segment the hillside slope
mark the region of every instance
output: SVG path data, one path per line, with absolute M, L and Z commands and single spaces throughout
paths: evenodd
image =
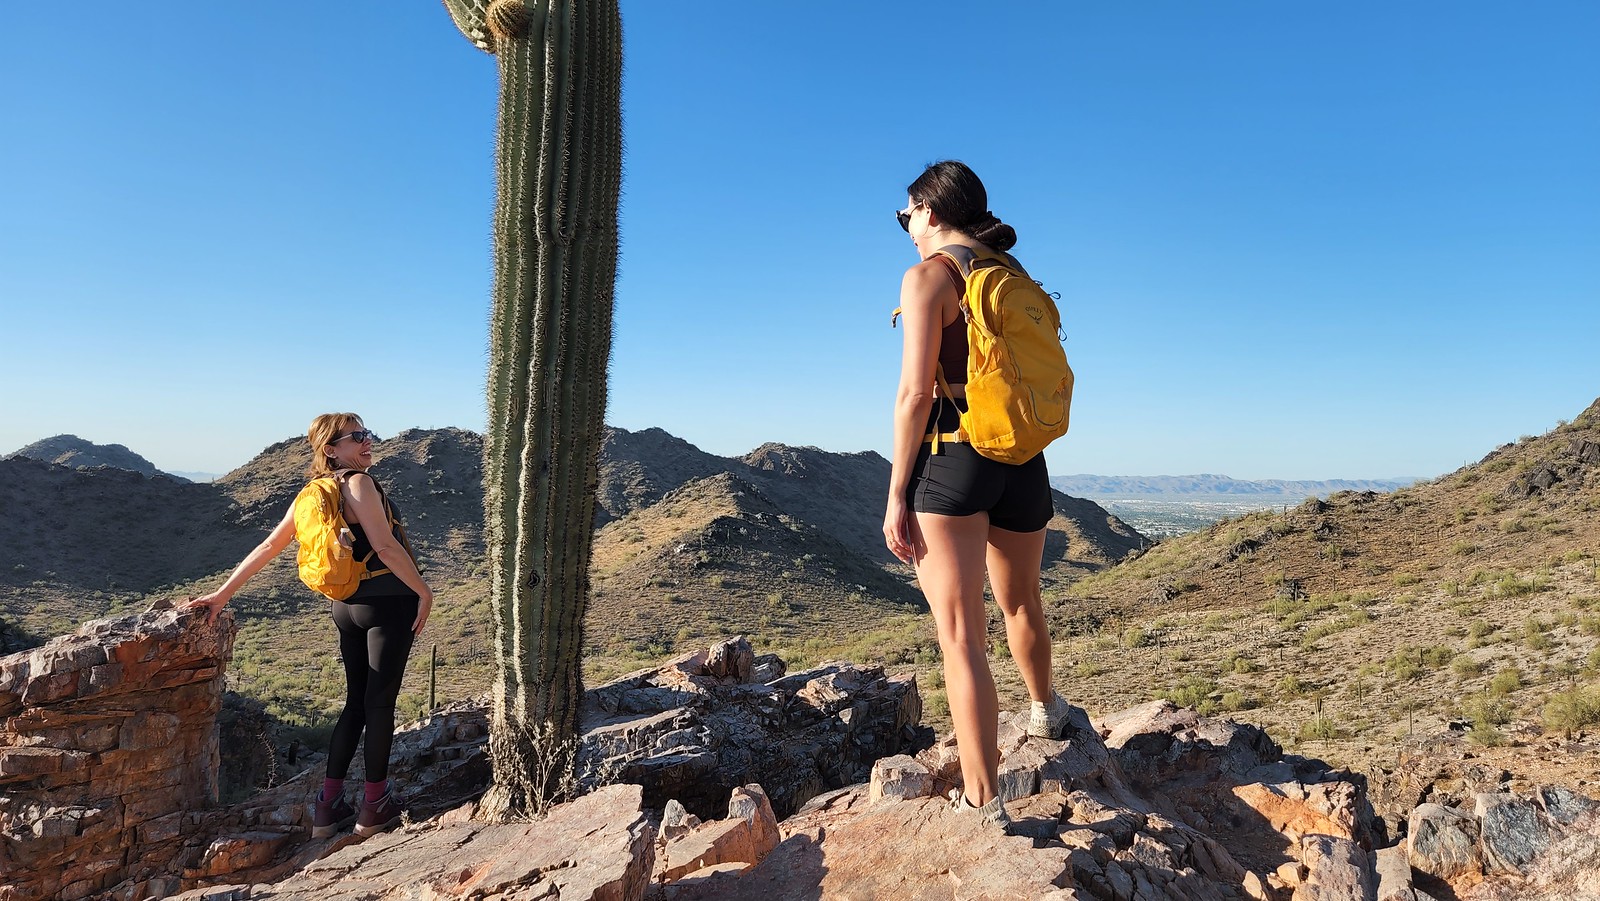
M 1264 724 L 1284 741 L 1312 741 L 1331 760 L 1379 762 L 1407 732 L 1440 730 L 1457 720 L 1487 747 L 1569 721 L 1561 711 L 1547 718 L 1545 704 L 1554 696 L 1569 709 L 1577 696 L 1560 694 L 1600 677 L 1600 583 L 1596 580 L 1600 527 L 1600 413 L 1599 401 L 1571 423 L 1493 450 L 1479 462 L 1428 483 L 1385 494 L 1348 491 L 1277 513 L 1256 513 L 1160 544 L 1136 560 L 1081 580 L 1047 603 L 1058 634 L 1057 664 L 1072 677 L 1072 695 L 1095 709 L 1111 709 L 1162 695 Z M 1600 711 L 1600 687 L 1588 696 Z

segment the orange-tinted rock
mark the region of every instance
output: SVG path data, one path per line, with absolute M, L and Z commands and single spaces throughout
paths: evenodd
M 175 876 L 171 843 L 180 833 L 185 812 L 204 807 L 216 798 L 216 720 L 222 688 L 221 672 L 232 652 L 232 616 L 227 613 L 209 626 L 204 615 L 168 609 L 92 622 L 39 648 L 0 659 L 0 711 L 6 718 L 0 731 L 0 832 L 6 836 L 0 858 L 8 889 L 18 898 L 96 898 L 131 876 L 130 870 L 157 860 Z

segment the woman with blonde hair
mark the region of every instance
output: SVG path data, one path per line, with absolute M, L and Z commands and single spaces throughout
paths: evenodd
M 434 597 L 416 565 L 396 509 L 369 473 L 375 436 L 354 413 L 329 413 L 316 416 L 307 433 L 312 452 L 311 477 L 335 479 L 339 487 L 344 517 L 353 538 L 352 555 L 358 561 L 374 555 L 388 571 L 363 580 L 353 595 L 331 605 L 347 681 L 346 703 L 332 734 L 323 789 L 316 798 L 313 837 L 328 837 L 354 820 L 356 833 L 365 836 L 387 829 L 399 821 L 403 809 L 387 783 L 396 702 L 413 640 L 426 624 Z M 295 539 L 295 512 L 293 503 L 283 518 L 216 591 L 188 601 L 188 607 L 208 609 L 211 619 L 239 589 Z M 359 815 L 343 796 L 344 780 L 364 731 L 365 792 Z
M 1051 688 L 1051 642 L 1042 610 L 1040 577 L 1046 525 L 1054 510 L 1043 453 L 1018 466 L 989 460 L 965 443 L 943 442 L 936 454 L 924 436 L 956 432 L 965 406 L 968 344 L 962 300 L 966 283 L 958 264 L 945 254 L 999 256 L 1019 272 L 1022 268 L 1005 253 L 1017 242 L 1014 230 L 990 213 L 985 187 L 969 167 L 955 160 L 931 164 L 908 188 L 908 206 L 895 214 L 922 258 L 904 274 L 900 296 L 904 325 L 901 375 L 895 404 L 891 478 L 883 530 L 887 547 L 901 561 L 913 564 L 936 623 L 964 786 L 951 793 L 953 805 L 1005 827 L 1010 822 L 998 792 L 998 696 L 987 658 L 987 612 L 984 597 L 985 573 L 1004 616 L 1008 644 L 1033 701 L 1027 734 L 1057 739 L 1064 730 L 1070 708 Z M 942 369 L 950 396 L 936 393 L 936 369 Z

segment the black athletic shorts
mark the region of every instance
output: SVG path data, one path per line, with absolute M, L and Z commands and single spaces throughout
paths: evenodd
M 931 454 L 931 444 L 923 443 L 916 459 L 905 499 L 915 512 L 957 516 L 988 512 L 990 525 L 1006 530 L 1027 533 L 1044 528 L 1054 512 L 1044 454 L 1040 453 L 1024 464 L 1014 465 L 993 461 L 978 454 L 968 443 L 941 442 L 939 455 Z M 959 412 L 954 404 L 937 402 L 930 419 L 939 418 L 940 431 L 954 432 L 959 423 Z

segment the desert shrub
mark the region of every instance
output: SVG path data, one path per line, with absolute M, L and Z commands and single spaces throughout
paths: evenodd
M 1528 527 L 1526 519 L 1520 516 L 1516 516 L 1503 520 L 1500 524 L 1500 530 L 1505 533 L 1510 534 L 1520 533 L 1527 531 Z
M 1490 693 L 1497 696 L 1504 696 L 1518 690 L 1522 687 L 1522 677 L 1519 669 L 1513 666 L 1497 673 L 1491 680 L 1489 686 Z
M 1476 723 L 1487 723 L 1493 725 L 1500 725 L 1510 722 L 1513 712 L 1510 703 L 1501 697 L 1486 693 L 1466 702 L 1462 709 L 1464 716 Z
M 1338 737 L 1338 730 L 1331 718 L 1319 713 L 1302 723 L 1299 729 L 1297 737 L 1302 741 L 1317 740 L 1331 740 Z
M 1473 743 L 1482 747 L 1497 747 L 1505 744 L 1505 736 L 1491 724 L 1481 721 L 1475 721 L 1473 725 L 1467 732 L 1467 739 Z
M 1416 654 L 1406 649 L 1402 649 L 1391 655 L 1386 662 L 1385 667 L 1396 680 L 1407 681 L 1417 678 L 1422 671 Z
M 1452 672 L 1463 679 L 1481 676 L 1485 670 L 1485 664 L 1470 657 L 1464 655 L 1456 658 L 1451 665 Z
M 1106 671 L 1091 659 L 1085 658 L 1077 663 L 1073 670 L 1075 676 L 1080 679 L 1090 679 L 1102 674 Z
M 1165 697 L 1181 707 L 1201 708 L 1205 704 L 1211 703 L 1209 696 L 1217 690 L 1217 684 L 1200 676 L 1191 675 L 1169 688 Z
M 1423 664 L 1431 668 L 1437 668 L 1448 664 L 1456 654 L 1455 650 L 1445 645 L 1433 645 L 1422 650 L 1421 655 Z
M 1463 593 L 1459 582 L 1452 580 L 1446 580 L 1441 583 L 1441 590 L 1446 596 L 1453 597 L 1459 597 Z
M 1539 590 L 1539 585 L 1532 579 L 1524 580 L 1519 578 L 1513 573 L 1504 573 L 1493 584 L 1492 593 L 1498 597 L 1519 597 L 1531 594 Z
M 1139 626 L 1130 626 L 1121 633 L 1121 642 L 1123 646 L 1131 648 L 1140 648 L 1148 646 L 1153 643 L 1153 637 L 1150 632 Z
M 1340 621 L 1332 621 L 1322 623 L 1314 627 L 1306 633 L 1302 640 L 1301 645 L 1303 649 L 1310 650 L 1315 647 L 1316 643 L 1321 639 L 1337 633 L 1346 629 L 1348 625 Z
M 1306 694 L 1311 690 L 1309 686 L 1292 673 L 1283 677 L 1278 684 L 1279 691 L 1286 695 L 1295 696 Z
M 1452 553 L 1459 556 L 1468 556 L 1476 553 L 1479 549 L 1477 545 L 1469 541 L 1461 540 L 1452 544 L 1451 549 Z
M 1259 701 L 1239 691 L 1231 691 L 1223 694 L 1220 704 L 1220 709 L 1231 712 L 1252 709 L 1259 706 Z
M 1557 693 L 1548 698 L 1542 710 L 1542 717 L 1547 728 L 1571 732 L 1576 731 L 1600 724 L 1600 686 L 1588 686 Z
M 1415 574 L 1409 573 L 1400 573 L 1395 576 L 1393 580 L 1394 584 L 1398 587 L 1404 587 L 1417 584 L 1421 581 L 1421 577 Z
M 940 689 L 928 692 L 924 702 L 925 713 L 931 717 L 940 718 L 949 717 L 949 708 L 947 696 L 944 690 Z

